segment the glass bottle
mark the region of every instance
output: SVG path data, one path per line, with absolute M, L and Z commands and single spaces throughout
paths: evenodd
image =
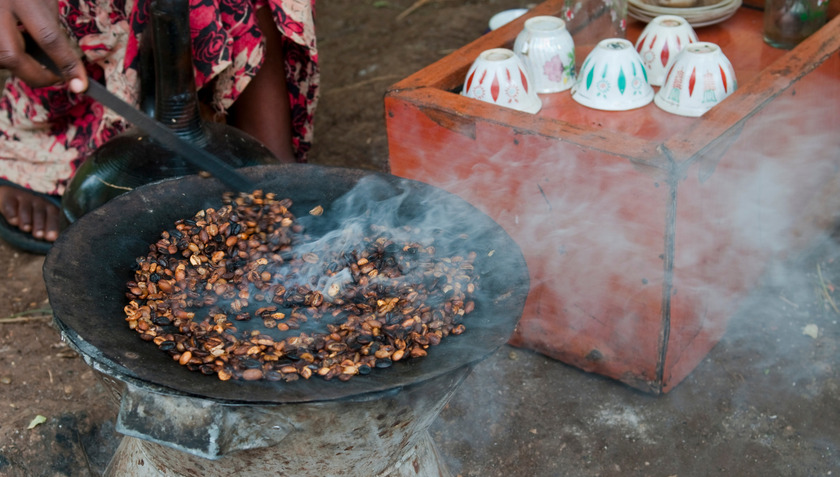
M 765 0 L 763 29 L 765 42 L 776 48 L 789 49 L 793 48 L 803 40 L 818 30 L 826 23 L 827 15 L 828 0 Z

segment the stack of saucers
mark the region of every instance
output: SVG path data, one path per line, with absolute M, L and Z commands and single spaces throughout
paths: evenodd
M 702 27 L 722 22 L 733 16 L 742 4 L 742 0 L 628 0 L 628 16 L 641 21 L 650 22 L 653 18 L 663 15 L 674 15 L 684 18 L 693 28 Z

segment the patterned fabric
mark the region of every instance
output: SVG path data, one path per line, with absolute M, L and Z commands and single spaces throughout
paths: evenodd
M 314 25 L 314 0 L 190 0 L 191 10 L 190 20 L 195 78 L 202 98 L 210 98 L 209 104 L 220 120 L 259 69 L 264 53 L 263 36 L 257 25 L 256 9 L 269 7 L 284 41 L 287 82 L 292 111 L 293 143 L 299 161 L 303 162 L 311 145 L 313 116 L 317 100 L 319 74 Z M 39 192 L 60 194 L 82 160 L 102 144 L 128 127 L 123 119 L 86 96 L 72 94 L 63 85 L 44 88 L 31 88 L 13 76 L 6 83 L 0 98 L 0 177 Z M 90 77 L 104 83 L 108 89 L 131 104 L 139 104 L 139 44 L 141 35 L 148 23 L 148 7 L 152 0 L 59 0 L 59 10 L 66 28 L 77 42 Z

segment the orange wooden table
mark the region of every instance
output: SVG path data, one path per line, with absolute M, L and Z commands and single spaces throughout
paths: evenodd
M 585 108 L 572 100 L 569 92 L 542 95 L 543 109 L 534 116 L 466 98 L 457 93 L 474 58 L 485 49 L 510 46 L 527 18 L 542 14 L 565 16 L 563 0 L 551 0 L 537 6 L 526 16 L 484 36 L 391 87 L 385 99 L 391 173 L 428 182 L 460 195 L 498 221 L 522 247 L 531 273 L 532 290 L 512 344 L 530 348 L 583 369 L 611 377 L 651 393 L 667 392 L 688 375 L 722 336 L 740 298 L 755 286 L 768 262 L 811 241 L 832 224 L 840 204 L 837 176 L 840 158 L 840 18 L 836 18 L 793 51 L 775 50 L 761 41 L 762 12 L 744 8 L 723 24 L 696 29 L 700 40 L 717 43 L 733 63 L 739 85 L 737 91 L 699 119 L 666 114 L 652 103 L 634 111 L 604 112 Z M 587 25 L 569 25 L 575 39 L 578 66 L 600 38 L 597 20 Z M 629 22 L 626 37 L 634 43 L 644 24 Z

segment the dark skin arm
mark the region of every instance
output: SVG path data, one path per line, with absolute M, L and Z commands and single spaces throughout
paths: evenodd
M 57 4 L 56 0 L 0 0 L 0 68 L 5 69 L 31 86 L 38 87 L 53 85 L 65 81 L 72 91 L 78 93 L 87 90 L 88 79 L 83 64 L 59 22 Z M 29 34 L 32 38 L 53 61 L 61 72 L 60 77 L 49 71 L 24 51 L 24 31 Z

